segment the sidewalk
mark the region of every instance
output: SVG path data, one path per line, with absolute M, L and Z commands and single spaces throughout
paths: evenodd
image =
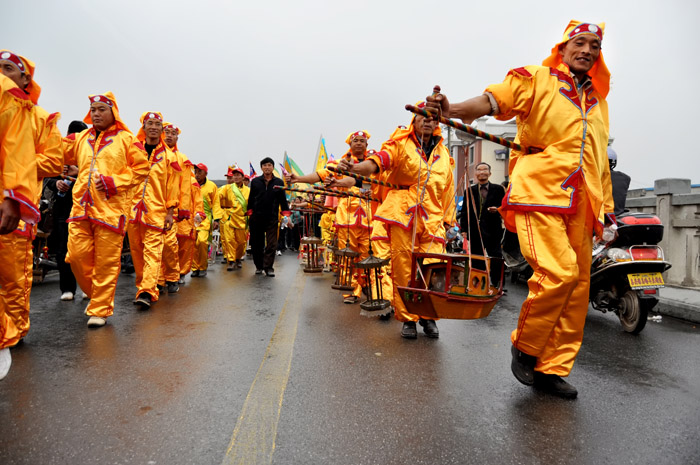
M 679 318 L 700 324 L 700 289 L 691 288 L 671 287 L 669 286 L 659 290 L 659 302 L 653 310 L 654 312 Z

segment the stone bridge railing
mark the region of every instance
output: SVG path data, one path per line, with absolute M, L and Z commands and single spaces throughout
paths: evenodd
M 659 217 L 664 227 L 664 236 L 660 245 L 663 249 L 667 260 L 672 264 L 672 268 L 665 273 L 665 279 L 668 284 L 679 286 L 700 288 L 700 193 L 692 193 L 691 188 L 691 182 L 687 179 L 661 179 L 655 181 L 653 192 L 640 190 L 629 191 L 625 207 L 631 211 L 653 213 Z

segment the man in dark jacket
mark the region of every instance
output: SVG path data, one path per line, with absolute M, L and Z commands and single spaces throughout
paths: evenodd
M 253 179 L 250 184 L 250 192 L 248 204 L 250 219 L 250 244 L 257 275 L 264 273 L 269 277 L 274 277 L 274 262 L 278 236 L 280 207 L 284 216 L 289 216 L 290 212 L 284 189 L 275 189 L 275 186 L 284 187 L 284 182 L 273 175 L 274 161 L 267 156 L 260 163 L 263 174 Z
M 482 238 L 484 247 L 489 257 L 502 257 L 501 246 L 501 241 L 503 234 L 503 229 L 500 215 L 497 209 L 501 204 L 506 192 L 501 185 L 490 183 L 491 168 L 489 164 L 483 162 L 476 165 L 475 172 L 477 183 L 471 186 L 468 196 L 466 192 L 462 209 L 468 208 L 469 215 L 461 214 L 460 225 L 464 241 L 464 248 L 474 255 L 484 255 L 482 245 Z M 492 285 L 497 286 L 501 278 L 501 267 L 492 267 L 490 276 Z M 483 262 L 477 262 L 474 267 L 484 267 Z M 470 248 L 466 249 L 468 243 Z

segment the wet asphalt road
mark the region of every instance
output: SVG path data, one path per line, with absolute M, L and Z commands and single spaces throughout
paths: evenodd
M 360 317 L 358 305 L 343 305 L 329 274 L 305 276 L 292 254 L 277 258 L 277 277 L 254 276 L 250 259 L 242 270 L 227 272 L 222 264 L 213 265 L 207 278 L 189 279 L 178 295 L 167 295 L 147 313 L 133 308 L 133 276 L 121 275 L 115 313 L 104 328 L 89 330 L 82 312 L 87 302 L 60 302 L 57 276 L 35 286 L 32 295 L 32 328 L 22 347 L 14 348 L 11 373 L 0 384 L 0 464 L 210 464 L 233 463 L 314 464 L 700 464 L 700 337 L 695 325 L 665 317 L 660 323 L 650 322 L 638 337 L 623 333 L 615 316 L 589 312 L 584 344 L 569 381 L 580 390 L 575 402 L 552 398 L 519 384 L 510 373 L 509 335 L 526 292 L 525 285 L 513 285 L 488 318 L 474 321 L 440 320 L 440 340 L 420 336 L 412 342 L 399 338 L 400 323 Z

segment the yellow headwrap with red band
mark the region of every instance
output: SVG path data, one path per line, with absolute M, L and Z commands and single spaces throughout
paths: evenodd
M 542 62 L 543 66 L 555 68 L 562 63 L 562 57 L 559 52 L 559 47 L 563 44 L 571 40 L 580 35 L 587 34 L 594 35 L 602 42 L 605 27 L 605 23 L 596 24 L 590 23 L 586 23 L 579 21 L 571 20 L 565 30 L 562 40 L 555 45 L 551 51 L 551 55 Z M 601 51 L 597 60 L 587 74 L 590 76 L 594 88 L 600 93 L 603 98 L 607 97 L 610 87 L 610 72 L 606 65 Z
M 35 63 L 24 57 L 16 54 L 8 50 L 0 50 L 0 62 L 9 62 L 19 69 L 22 74 L 26 74 L 30 76 L 30 81 L 25 90 L 29 96 L 30 100 L 36 105 L 38 101 L 41 91 L 41 87 L 35 82 L 33 78 L 35 70 Z
M 181 133 L 181 129 L 177 126 L 172 123 L 168 122 L 164 122 L 163 125 L 163 129 L 171 129 L 176 130 L 178 135 L 182 134 Z
M 348 136 L 346 139 L 346 143 L 349 145 L 351 144 L 352 140 L 358 137 L 363 137 L 367 140 L 372 136 L 366 131 L 361 130 L 350 134 Z
M 121 129 L 131 133 L 127 125 L 121 120 L 116 99 L 111 91 L 108 91 L 102 94 L 89 95 L 90 104 L 101 104 L 109 107 L 112 111 L 116 126 Z M 93 124 L 91 118 L 90 109 L 83 120 L 86 124 L 91 125 Z
M 137 134 L 137 139 L 142 142 L 146 140 L 146 136 L 145 132 L 143 128 L 145 124 L 148 120 L 153 119 L 160 121 L 162 124 L 165 120 L 160 112 L 149 111 L 141 114 L 140 120 L 141 126 Z M 161 132 L 161 142 L 163 139 L 163 135 Z

